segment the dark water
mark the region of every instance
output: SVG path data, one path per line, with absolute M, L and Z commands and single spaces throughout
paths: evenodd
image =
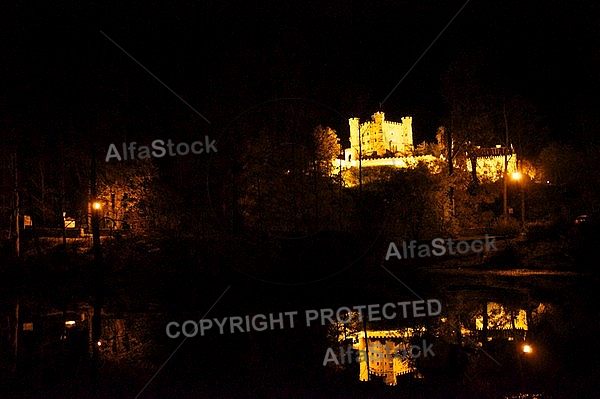
M 381 268 L 368 273 L 349 270 L 347 276 L 299 287 L 279 286 L 238 278 L 205 281 L 200 278 L 181 279 L 155 275 L 121 276 L 107 282 L 101 293 L 103 302 L 98 363 L 92 361 L 92 322 L 96 297 L 85 292 L 89 285 L 73 277 L 55 277 L 33 282 L 23 281 L 3 290 L 0 337 L 2 398 L 92 398 L 301 397 L 512 398 L 597 398 L 596 387 L 599 375 L 598 346 L 598 277 L 564 272 L 541 272 L 462 270 L 441 270 L 416 273 L 391 270 L 394 276 Z M 335 325 L 319 318 L 307 325 L 306 311 L 396 302 L 437 299 L 443 305 L 440 314 Z M 352 353 L 352 362 L 341 363 L 339 348 L 357 347 L 366 330 L 370 346 L 376 343 L 398 348 L 427 341 L 434 355 L 408 359 L 402 364 L 380 359 L 370 352 L 369 382 L 364 382 L 366 363 L 360 364 Z M 205 316 L 213 322 L 203 336 L 168 338 L 165 328 L 169 322 L 198 321 Z M 275 319 L 285 312 L 292 312 L 261 332 L 260 316 L 256 318 L 256 329 L 251 324 L 253 316 L 274 314 Z M 330 361 L 324 366 L 328 347 L 333 349 L 340 364 Z M 228 317 L 222 334 L 215 322 Z M 239 315 L 239 326 L 231 329 L 230 318 Z M 529 345 L 530 352 L 523 352 L 524 345 Z M 186 331 L 195 331 L 190 322 Z

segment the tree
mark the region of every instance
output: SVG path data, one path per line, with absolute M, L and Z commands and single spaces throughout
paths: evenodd
M 338 158 L 341 153 L 341 146 L 335 131 L 333 129 L 319 125 L 312 132 L 312 151 L 315 162 L 317 166 L 318 172 L 324 176 L 330 176 L 331 172 L 333 169 L 332 161 Z
M 497 80 L 498 76 L 492 70 L 480 67 L 486 64 L 489 56 L 482 51 L 456 60 L 450 64 L 443 77 L 443 92 L 448 108 L 449 120 L 445 127 L 452 138 L 447 140 L 452 142 L 452 153 L 460 165 L 470 161 L 472 168 L 471 180 L 473 184 L 478 185 L 476 169 L 476 146 L 489 147 L 505 142 L 503 112 L 505 104 L 504 91 Z
M 102 215 L 113 219 L 117 222 L 115 227 L 123 227 L 122 223 L 126 223 L 131 227 L 137 228 L 144 227 L 156 227 L 164 221 L 169 208 L 168 203 L 163 196 L 157 195 L 158 188 L 155 183 L 158 176 L 157 170 L 150 160 L 134 160 L 126 162 L 107 163 L 99 173 L 100 177 L 98 186 L 98 198 L 102 203 Z M 150 226 L 146 226 L 145 220 L 150 221 Z
M 418 156 L 431 155 L 437 158 L 439 158 L 441 154 L 442 156 L 443 146 L 440 144 L 438 136 L 438 143 L 431 143 L 424 141 L 416 146 L 415 151 L 415 155 Z
M 546 145 L 549 137 L 549 130 L 546 122 L 540 114 L 535 105 L 530 99 L 522 95 L 516 94 L 511 94 L 506 100 L 507 123 L 510 135 L 511 141 L 515 143 L 516 151 L 520 159 L 531 161 L 535 159 Z

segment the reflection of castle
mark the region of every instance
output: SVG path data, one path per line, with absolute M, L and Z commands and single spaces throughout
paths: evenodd
M 358 118 L 349 118 L 350 136 L 350 148 L 344 149 L 344 159 L 333 159 L 333 174 L 339 173 L 340 169 L 344 170 L 360 167 L 372 167 L 393 166 L 401 168 L 414 168 L 420 163 L 424 163 L 432 173 L 439 173 L 446 158 L 444 153 L 437 157 L 433 155 L 415 155 L 414 151 L 412 127 L 412 117 L 403 117 L 400 122 L 387 121 L 383 112 L 377 112 L 372 115 L 372 120 L 361 124 Z M 476 171 L 479 178 L 495 181 L 501 178 L 504 172 L 505 152 L 508 160 L 508 173 L 517 172 L 517 158 L 511 146 L 508 150 L 500 145 L 493 148 L 485 148 L 477 147 L 472 153 L 476 160 Z M 473 169 L 470 161 L 464 165 L 455 165 L 469 171 Z
M 369 381 L 369 375 L 374 376 L 382 377 L 384 382 L 388 385 L 397 385 L 396 377 L 416 371 L 416 369 L 411 365 L 408 357 L 402 359 L 398 356 L 393 354 L 402 353 L 403 348 L 407 346 L 408 339 L 414 334 L 410 328 L 403 331 L 399 330 L 367 331 L 369 345 L 368 352 L 368 359 L 369 365 L 367 368 L 367 361 L 366 357 L 360 359 L 360 374 L 359 379 L 362 381 Z M 354 349 L 365 352 L 366 348 L 366 341 L 363 335 L 358 335 L 358 343 L 354 345 Z
M 397 330 L 366 330 L 367 338 L 365 340 L 364 331 L 359 331 L 353 334 L 348 334 L 340 337 L 340 340 L 351 338 L 354 343 L 353 348 L 361 354 L 359 359 L 359 379 L 362 381 L 370 381 L 369 376 L 381 377 L 386 385 L 396 385 L 398 376 L 416 372 L 416 369 L 407 356 L 399 356 L 404 350 L 408 350 L 410 345 L 409 340 L 417 333 L 411 327 Z M 368 343 L 368 355 L 366 354 L 367 350 L 367 341 Z
M 472 353 L 473 349 L 483 347 L 490 342 L 513 342 L 521 348 L 528 340 L 528 334 L 543 313 L 547 312 L 547 305 L 541 303 L 535 308 L 527 310 L 517 305 L 511 306 L 486 300 L 482 305 L 473 301 L 470 309 L 475 311 L 465 324 L 461 323 L 456 324 L 449 322 L 448 318 L 457 319 L 450 314 L 439 318 L 440 325 L 431 327 L 429 336 L 436 336 L 434 351 L 435 361 L 438 366 L 446 363 L 451 355 L 447 348 L 457 345 Z M 399 377 L 408 375 L 421 376 L 423 364 L 419 365 L 409 358 L 398 356 L 404 348 L 408 350 L 415 337 L 423 337 L 427 331 L 426 327 L 414 328 L 408 327 L 390 330 L 363 329 L 358 325 L 354 325 L 348 329 L 344 323 L 337 323 L 338 342 L 352 342 L 354 350 L 359 354 L 359 381 L 372 381 L 374 376 L 388 385 L 399 385 Z M 460 328 L 460 338 L 456 341 L 457 326 Z M 352 318 L 357 319 L 359 315 L 355 313 Z M 469 337 L 464 341 L 462 337 Z

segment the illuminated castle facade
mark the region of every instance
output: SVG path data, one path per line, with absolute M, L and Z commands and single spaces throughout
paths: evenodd
M 349 120 L 350 130 L 350 137 L 351 147 L 345 151 L 345 155 L 346 161 L 357 160 L 362 150 L 362 158 L 373 156 L 379 157 L 390 156 L 410 156 L 413 152 L 412 121 L 412 117 L 405 117 L 401 118 L 401 122 L 391 122 L 385 120 L 385 116 L 383 112 L 376 112 L 372 117 L 372 121 L 368 121 L 360 124 L 359 118 L 352 118 Z
M 355 167 L 372 167 L 393 166 L 401 168 L 414 168 L 420 163 L 425 164 L 432 173 L 439 173 L 446 159 L 443 154 L 438 157 L 431 155 L 415 155 L 414 151 L 412 125 L 412 117 L 407 116 L 402 118 L 400 122 L 387 121 L 383 112 L 376 112 L 368 122 L 360 123 L 359 118 L 349 118 L 350 138 L 350 148 L 344 149 L 344 159 L 332 159 L 333 167 L 332 175 Z M 517 158 L 512 148 L 507 149 L 501 145 L 494 148 L 482 148 L 478 147 L 475 153 L 476 161 L 476 173 L 480 179 L 495 181 L 501 178 L 504 172 L 505 152 L 507 156 L 508 165 L 507 170 L 509 174 L 517 171 Z M 464 165 L 456 165 L 456 167 L 471 171 L 471 161 Z

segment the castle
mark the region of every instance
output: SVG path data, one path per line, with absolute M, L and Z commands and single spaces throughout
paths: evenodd
M 353 118 L 349 119 L 351 148 L 345 150 L 346 161 L 357 160 L 361 150 L 363 159 L 367 156 L 377 156 L 381 157 L 386 155 L 401 156 L 407 156 L 412 155 L 413 149 L 412 126 L 412 117 L 403 117 L 401 122 L 394 122 L 386 121 L 383 112 L 376 112 L 372 117 L 373 121 L 368 121 L 362 124 L 359 123 L 359 118 Z
M 414 168 L 420 163 L 426 164 L 432 173 L 439 173 L 443 164 L 447 159 L 443 153 L 438 157 L 431 155 L 415 155 L 412 130 L 412 117 L 408 116 L 401 118 L 401 122 L 395 122 L 387 121 L 383 112 L 377 112 L 372 115 L 372 120 L 361 124 L 359 118 L 349 118 L 350 136 L 350 148 L 344 149 L 344 159 L 333 159 L 333 174 L 355 167 L 370 167 L 393 166 L 401 168 Z M 508 173 L 517 172 L 517 158 L 512 148 L 507 149 L 499 145 L 494 148 L 486 148 L 476 147 L 475 155 L 476 161 L 476 172 L 479 178 L 494 181 L 502 177 L 504 172 L 505 152 L 508 157 Z M 466 165 L 455 165 L 468 171 L 472 170 L 471 163 L 467 161 Z

